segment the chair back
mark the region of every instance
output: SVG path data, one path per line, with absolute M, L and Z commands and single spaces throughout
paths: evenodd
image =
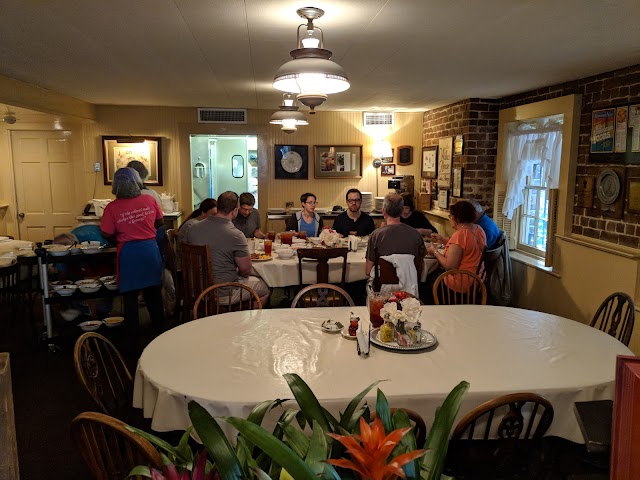
M 256 292 L 249 286 L 236 282 L 226 282 L 210 286 L 201 293 L 196 300 L 193 309 L 193 319 L 196 319 L 227 312 L 232 311 L 250 310 L 255 309 L 261 310 L 262 306 L 260 299 Z
M 177 242 L 177 229 L 169 229 L 165 231 L 164 254 L 165 266 L 169 271 L 173 282 L 175 293 L 175 299 L 176 311 L 180 311 L 182 303 L 182 286 L 181 277 L 178 273 Z
M 322 307 L 349 306 L 354 306 L 354 302 L 348 293 L 343 289 L 330 283 L 318 283 L 304 288 L 295 296 L 291 304 L 291 308 Z
M 374 274 L 372 286 L 374 292 L 380 292 L 382 285 L 386 284 L 391 285 L 397 285 L 400 281 L 397 275 L 395 267 L 393 264 L 381 258 L 376 247 L 374 254 L 374 261 L 373 274 Z M 414 257 L 414 262 L 416 269 L 418 281 L 420 280 L 422 268 L 423 268 L 423 257 Z
M 302 263 L 303 259 L 312 259 L 318 262 L 316 270 L 317 274 L 316 283 L 329 283 L 329 268 L 328 261 L 333 258 L 343 257 L 341 280 L 340 286 L 344 288 L 346 279 L 346 275 L 348 248 L 311 248 L 307 249 L 297 249 L 298 260 L 299 286 L 303 287 L 302 278 Z
M 182 274 L 182 280 L 183 312 L 186 320 L 188 319 L 198 297 L 205 289 L 213 284 L 213 275 L 210 250 L 208 245 L 194 245 L 183 243 L 180 246 L 180 250 Z
M 18 287 L 20 266 L 17 262 L 7 266 L 0 267 L 0 305 L 15 306 L 16 297 L 18 293 Z
M 486 288 L 481 278 L 472 272 L 456 269 L 442 272 L 435 281 L 432 289 L 435 305 L 458 305 L 473 304 L 486 305 L 487 299 L 487 293 Z
M 87 332 L 80 336 L 76 342 L 74 352 L 74 362 L 77 375 L 81 383 L 102 412 L 120 418 L 128 418 L 132 408 L 133 380 L 120 353 L 110 341 L 101 335 L 93 332 Z
M 133 467 L 140 465 L 146 465 L 160 470 L 163 464 L 161 455 L 150 442 L 139 435 L 128 430 L 125 423 L 107 415 L 95 412 L 83 412 L 73 419 L 71 423 L 71 435 L 85 462 L 95 479 L 104 480 L 125 479 Z M 142 476 L 135 476 L 130 478 L 142 479 Z
M 605 332 L 614 337 L 627 346 L 630 342 L 635 320 L 635 307 L 633 299 L 625 293 L 621 292 L 617 292 L 608 296 L 601 304 L 593 318 L 591 326 Z

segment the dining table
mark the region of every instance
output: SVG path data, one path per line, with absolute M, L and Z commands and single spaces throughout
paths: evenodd
M 133 404 L 151 419 L 151 429 L 158 431 L 182 430 L 190 425 L 187 408 L 189 401 L 196 400 L 214 416 L 247 416 L 255 405 L 265 400 L 293 398 L 283 374 L 296 373 L 308 384 L 324 407 L 335 414 L 344 409 L 350 400 L 371 383 L 382 380 L 379 386 L 393 407 L 404 407 L 418 412 L 430 426 L 435 413 L 453 387 L 463 380 L 471 384 L 459 411 L 458 419 L 480 404 L 501 395 L 516 392 L 533 392 L 549 399 L 556 413 L 547 434 L 582 443 L 583 439 L 573 411 L 574 402 L 613 399 L 616 355 L 632 355 L 628 348 L 612 336 L 573 320 L 542 312 L 507 307 L 461 305 L 456 306 L 421 306 L 421 327 L 435 337 L 437 345 L 410 354 L 403 350 L 381 349 L 372 344 L 369 356 L 358 355 L 355 341 L 338 333 L 327 333 L 320 325 L 329 318 L 347 325 L 351 313 L 360 317 L 361 326 L 366 332 L 369 328 L 367 307 L 290 308 L 232 312 L 195 320 L 163 333 L 147 346 L 140 357 L 135 374 Z M 370 405 L 375 404 L 376 393 L 374 388 L 365 398 Z M 281 412 L 279 408 L 266 422 L 272 427 Z M 227 433 L 234 431 L 226 423 L 220 422 Z
M 289 259 L 278 258 L 277 252 L 267 261 L 253 260 L 253 274 L 261 277 L 270 288 L 295 286 L 299 285 L 298 264 L 298 258 L 295 254 Z M 345 283 L 350 283 L 367 279 L 370 277 L 365 274 L 366 255 L 366 246 L 362 246 L 355 251 L 348 251 Z M 316 272 L 317 262 L 309 259 L 302 259 L 302 283 L 306 285 L 316 283 Z M 337 284 L 341 283 L 343 261 L 341 257 L 328 260 L 329 272 L 329 283 Z M 424 282 L 428 274 L 434 271 L 438 266 L 437 260 L 431 256 L 425 256 L 420 281 Z

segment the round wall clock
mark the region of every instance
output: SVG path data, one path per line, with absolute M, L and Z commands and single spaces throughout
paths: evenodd
M 284 170 L 289 173 L 295 173 L 299 171 L 302 167 L 303 163 L 302 158 L 300 154 L 294 151 L 287 151 L 283 156 L 281 160 L 281 165 Z
M 618 174 L 614 171 L 610 169 L 604 169 L 598 177 L 597 188 L 597 194 L 602 204 L 607 205 L 613 204 L 619 196 L 621 186 L 620 185 L 620 180 Z

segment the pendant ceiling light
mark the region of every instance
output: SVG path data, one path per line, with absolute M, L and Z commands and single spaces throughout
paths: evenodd
M 306 24 L 299 25 L 297 31 L 297 48 L 289 53 L 293 58 L 278 69 L 274 78 L 273 87 L 284 92 L 293 92 L 297 94 L 297 101 L 310 108 L 310 114 L 315 114 L 315 108 L 323 103 L 329 94 L 337 93 L 347 90 L 350 86 L 346 73 L 339 65 L 331 60 L 332 52 L 324 48 L 323 41 L 323 33 L 320 28 L 313 25 L 313 20 L 320 18 L 324 15 L 324 11 L 314 7 L 306 7 L 297 10 L 298 15 L 307 20 Z M 301 35 L 301 28 L 306 26 L 306 31 Z
M 299 111 L 298 107 L 294 105 L 294 99 L 292 93 L 285 93 L 283 96 L 283 105 L 279 106 L 279 111 L 275 112 L 271 117 L 269 124 L 282 125 L 281 129 L 286 133 L 294 133 L 299 125 L 308 125 L 305 115 Z

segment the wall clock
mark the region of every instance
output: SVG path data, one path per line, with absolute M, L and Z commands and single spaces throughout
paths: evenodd
M 275 179 L 308 179 L 308 146 L 296 145 L 275 145 Z

